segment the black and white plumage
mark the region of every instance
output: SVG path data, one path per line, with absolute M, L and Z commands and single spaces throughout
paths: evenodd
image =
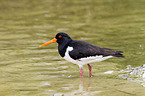
M 115 51 L 111 49 L 105 48 L 100 47 L 87 42 L 83 41 L 72 40 L 66 33 L 61 32 L 59 33 L 58 33 L 54 39 L 42 45 L 41 46 L 41 47 L 49 44 L 53 42 L 57 42 L 58 44 L 58 49 L 59 53 L 62 57 L 68 61 L 69 61 L 75 64 L 79 65 L 80 69 L 81 69 L 80 74 L 82 78 L 83 72 L 82 66 L 88 64 L 89 69 L 90 73 L 90 78 L 92 74 L 91 73 L 91 67 L 89 63 L 95 62 L 99 62 L 105 60 L 109 58 L 116 57 L 125 57 L 121 54 L 124 52 L 120 51 Z

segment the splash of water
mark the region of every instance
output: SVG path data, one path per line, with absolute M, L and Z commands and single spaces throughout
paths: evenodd
M 141 84 L 144 88 L 145 86 L 145 64 L 142 65 L 138 67 L 134 67 L 136 68 L 131 67 L 131 65 L 128 65 L 126 69 L 118 71 L 118 73 L 121 75 L 117 75 L 120 77 L 124 79 L 128 79 L 127 80 L 135 82 Z

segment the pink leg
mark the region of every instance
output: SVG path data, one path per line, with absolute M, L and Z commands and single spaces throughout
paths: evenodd
M 90 64 L 86 64 L 88 65 L 89 73 L 89 77 L 92 77 L 92 71 L 91 73 L 92 69 L 92 68 Z
M 83 70 L 84 69 L 80 68 L 80 76 L 82 79 L 83 75 Z

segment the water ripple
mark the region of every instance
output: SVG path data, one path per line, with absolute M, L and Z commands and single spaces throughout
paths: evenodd
M 126 79 L 130 81 L 132 81 L 138 83 L 144 87 L 145 87 L 145 64 L 142 65 L 138 67 L 134 67 L 136 68 L 131 67 L 131 65 L 128 65 L 126 69 L 121 69 L 123 70 L 117 71 L 121 74 L 119 75 L 118 76 L 124 79 Z

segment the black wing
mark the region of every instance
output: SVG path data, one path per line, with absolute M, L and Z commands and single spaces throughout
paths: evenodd
M 69 45 L 69 46 L 73 47 L 73 50 L 70 52 L 69 53 L 71 58 L 76 59 L 74 60 L 79 59 L 85 57 L 94 56 L 99 55 L 103 55 L 105 58 L 105 56 L 109 56 L 122 57 L 122 51 L 115 51 L 107 48 L 103 48 L 92 44 L 84 41 L 78 41 L 74 40 L 70 42 Z

